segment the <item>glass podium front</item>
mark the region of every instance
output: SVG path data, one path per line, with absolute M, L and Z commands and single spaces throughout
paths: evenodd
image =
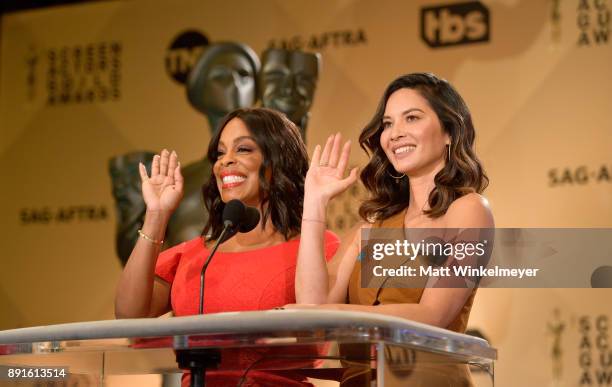
M 399 318 L 370 313 L 296 309 L 212 314 L 199 316 L 83 322 L 0 331 L 0 386 L 52 385 L 105 386 L 111 375 L 169 375 L 183 372 L 183 385 L 238 386 L 405 386 L 494 386 L 494 362 L 498 353 L 485 340 Z M 77 384 L 69 384 L 69 380 L 78 380 Z M 196 373 L 190 378 L 190 369 Z

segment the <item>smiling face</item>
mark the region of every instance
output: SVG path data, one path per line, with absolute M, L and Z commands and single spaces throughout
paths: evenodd
M 233 199 L 238 199 L 247 205 L 258 207 L 261 201 L 260 192 L 259 170 L 263 162 L 263 155 L 260 148 L 245 123 L 240 118 L 232 118 L 222 130 L 217 149 L 217 158 L 213 166 L 213 171 L 222 201 L 226 203 Z
M 397 172 L 404 173 L 411 178 L 429 174 L 435 174 L 444 167 L 446 154 L 446 145 L 450 143 L 450 136 L 443 131 L 438 117 L 425 98 L 415 89 L 403 88 L 394 92 L 387 101 L 382 122 L 383 130 L 380 137 L 380 144 L 387 157 Z

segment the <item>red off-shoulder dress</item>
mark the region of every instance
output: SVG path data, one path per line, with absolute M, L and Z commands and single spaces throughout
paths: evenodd
M 263 310 L 271 309 L 295 302 L 294 284 L 299 238 L 271 246 L 239 253 L 217 252 L 213 258 L 206 272 L 204 304 L 204 313 Z M 203 265 L 210 251 L 205 246 L 201 237 L 180 244 L 162 252 L 158 258 L 155 271 L 157 276 L 171 285 L 170 301 L 175 317 L 198 314 L 200 274 Z M 206 379 L 207 386 L 235 385 L 242 375 L 240 371 L 223 371 L 224 368 L 245 369 L 255 361 L 260 361 L 266 354 L 259 351 L 240 350 L 223 352 L 219 371 L 209 372 Z M 307 386 L 302 376 L 284 373 L 279 375 L 255 371 L 249 371 L 246 386 L 266 386 L 270 385 L 297 386 Z M 325 231 L 325 256 L 328 261 L 333 257 L 339 246 L 339 239 L 333 232 Z M 188 378 L 183 377 L 183 385 L 188 385 Z

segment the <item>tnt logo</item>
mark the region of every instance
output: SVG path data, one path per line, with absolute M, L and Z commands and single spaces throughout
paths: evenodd
M 174 39 L 167 51 L 165 60 L 166 64 L 166 69 L 168 73 L 175 81 L 184 84 L 190 71 L 204 51 L 209 42 L 208 38 L 198 31 L 190 30 L 182 33 Z
M 440 6 L 421 8 L 421 37 L 426 44 L 433 48 L 467 44 L 482 42 L 486 42 L 490 40 L 490 21 L 489 10 L 479 1 L 469 2 Z

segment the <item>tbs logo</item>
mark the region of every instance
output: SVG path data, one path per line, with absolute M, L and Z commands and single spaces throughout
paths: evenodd
M 433 48 L 467 44 L 482 42 L 486 42 L 490 40 L 490 21 L 489 10 L 479 1 L 471 1 L 467 2 L 454 4 L 443 6 L 427 7 L 421 9 L 421 37 L 426 44 Z

